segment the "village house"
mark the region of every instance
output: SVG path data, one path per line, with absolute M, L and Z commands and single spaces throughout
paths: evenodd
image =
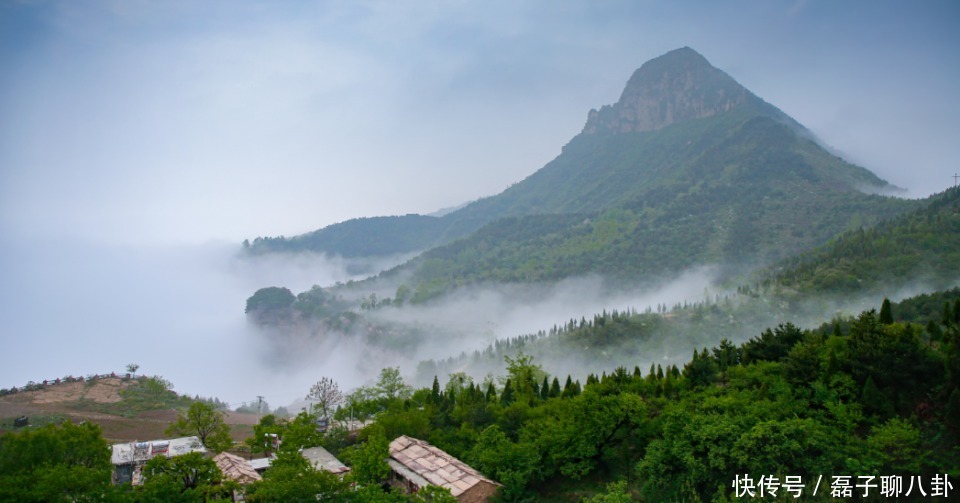
M 402 436 L 390 442 L 388 463 L 392 470 L 390 484 L 405 490 L 409 493 L 414 493 L 428 485 L 435 485 L 449 489 L 452 495 L 461 503 L 477 503 L 489 501 L 502 485 L 489 479 L 461 461 L 427 442 L 406 436 Z
M 245 487 L 248 484 L 262 480 L 261 475 L 255 470 L 249 461 L 239 456 L 225 452 L 214 456 L 213 461 L 226 479 L 230 479 Z M 244 501 L 243 491 L 235 491 L 233 494 L 233 501 Z
M 111 445 L 111 462 L 114 466 L 113 480 L 114 484 L 128 484 L 139 485 L 141 481 L 141 471 L 144 465 L 152 458 L 162 455 L 169 458 L 193 452 L 207 453 L 206 449 L 197 436 L 191 436 L 164 440 L 157 440 L 141 442 L 134 442 L 115 444 Z

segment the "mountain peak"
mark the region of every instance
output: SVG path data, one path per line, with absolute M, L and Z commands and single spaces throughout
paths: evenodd
M 590 134 L 604 132 L 633 132 L 657 130 L 678 122 L 712 116 L 729 110 L 746 102 L 753 95 L 727 74 L 711 65 L 704 57 L 689 47 L 683 47 L 669 52 L 645 63 L 631 76 L 617 104 L 603 106 L 599 111 L 591 109 L 583 133 Z

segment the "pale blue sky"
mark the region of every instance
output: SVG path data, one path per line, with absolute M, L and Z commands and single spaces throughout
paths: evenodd
M 6 233 L 46 234 L 75 233 L 104 241 L 190 242 L 297 233 L 356 216 L 426 212 L 499 192 L 547 163 L 582 126 L 588 110 L 615 101 L 631 72 L 646 60 L 688 44 L 761 97 L 785 110 L 851 159 L 921 196 L 943 189 L 959 166 L 960 66 L 957 59 L 960 7 L 956 2 L 795 1 L 671 2 L 393 2 L 75 1 L 9 1 L 0 6 L 0 222 Z
M 0 0 L 0 308 L 0 337 L 7 357 L 0 366 L 0 388 L 70 374 L 119 371 L 130 361 L 174 381 L 181 392 L 214 395 L 234 402 L 264 395 L 272 405 L 288 404 L 321 375 L 334 375 L 348 388 L 377 373 L 347 363 L 392 364 L 390 360 L 371 360 L 362 347 L 308 348 L 301 366 L 264 361 L 263 335 L 250 331 L 243 317 L 244 300 L 259 286 L 284 285 L 296 290 L 350 278 L 339 261 L 237 262 L 231 255 L 245 237 L 299 233 L 353 217 L 431 211 L 498 192 L 544 165 L 582 128 L 589 109 L 615 102 L 632 72 L 647 60 L 688 45 L 761 97 L 778 106 L 856 162 L 920 196 L 944 189 L 960 169 L 960 66 L 957 59 L 960 3 L 953 1 L 555 1 L 334 1 L 324 2 Z M 578 313 L 557 306 L 522 310 L 526 321 L 543 329 Z M 502 328 L 494 335 L 509 338 L 519 330 L 494 312 L 487 321 Z M 635 306 L 679 300 L 659 291 Z

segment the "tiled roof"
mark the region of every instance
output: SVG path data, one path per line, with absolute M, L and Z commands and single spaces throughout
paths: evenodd
M 233 480 L 241 484 L 246 484 L 262 480 L 260 474 L 255 471 L 249 461 L 233 454 L 223 452 L 214 457 L 213 460 L 225 477 Z
M 461 461 L 436 447 L 424 441 L 405 436 L 401 436 L 391 442 L 390 447 L 390 456 L 395 461 L 431 484 L 447 488 L 456 497 L 482 481 L 492 484 L 499 485 L 481 474 Z M 396 470 L 402 475 L 402 471 Z

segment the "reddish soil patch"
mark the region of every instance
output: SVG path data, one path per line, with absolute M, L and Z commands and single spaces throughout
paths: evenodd
M 88 382 L 73 382 L 48 385 L 44 389 L 22 394 L 29 397 L 34 404 L 73 402 L 83 399 L 101 403 L 115 403 L 121 400 L 119 392 L 125 385 L 120 378 L 103 378 Z

